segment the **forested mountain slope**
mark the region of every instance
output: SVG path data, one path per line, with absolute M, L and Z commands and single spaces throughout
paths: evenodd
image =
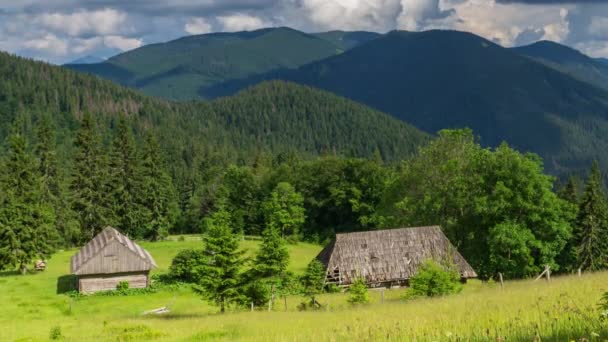
M 521 150 L 539 153 L 544 158 L 549 170 L 560 174 L 587 167 L 591 159 L 598 158 L 604 167 L 608 164 L 608 92 L 563 73 L 470 33 L 436 30 L 423 32 L 392 32 L 346 52 L 302 67 L 296 70 L 273 73 L 264 77 L 285 79 L 327 90 L 379 109 L 429 132 L 435 132 L 444 128 L 469 127 L 481 137 L 482 144 L 495 146 L 506 141 Z M 248 84 L 259 82 L 260 77 L 222 85 L 217 90 L 238 89 Z
M 62 153 L 69 153 L 72 137 L 83 113 L 88 112 L 95 116 L 107 141 L 117 116 L 127 115 L 137 136 L 149 127 L 159 132 L 164 146 L 171 158 L 184 158 L 185 151 L 220 151 L 227 160 L 251 160 L 255 154 L 262 151 L 271 152 L 291 151 L 310 155 L 333 152 L 353 156 L 371 156 L 377 149 L 387 160 L 400 159 L 411 154 L 419 143 L 428 139 L 426 134 L 387 115 L 325 92 L 284 82 L 265 83 L 234 96 L 207 103 L 201 102 L 173 103 L 145 96 L 137 92 L 94 77 L 77 73 L 63 68 L 24 59 L 1 53 L 0 58 L 0 140 L 5 138 L 17 113 L 26 112 L 30 121 L 34 124 L 42 114 L 50 113 L 55 122 Z
M 551 67 L 568 74 L 578 79 L 608 90 L 608 65 L 600 60 L 589 57 L 577 50 L 551 41 L 540 41 L 530 45 L 514 48 L 517 53 L 533 58 Z
M 293 68 L 340 53 L 345 47 L 324 39 L 288 28 L 270 28 L 248 32 L 218 33 L 190 36 L 165 43 L 147 45 L 113 57 L 103 63 L 84 65 L 67 65 L 75 70 L 96 74 L 127 86 L 141 89 L 144 93 L 169 99 L 183 100 L 208 97 L 204 90 L 207 86 L 234 79 L 241 78 L 282 68 Z M 335 38 L 335 41 L 350 45 L 355 43 L 346 36 L 346 41 Z

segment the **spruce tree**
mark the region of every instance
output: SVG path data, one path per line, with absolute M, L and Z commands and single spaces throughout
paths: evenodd
M 56 218 L 55 225 L 64 246 L 73 246 L 78 242 L 79 236 L 79 230 L 77 218 L 71 206 L 68 189 L 66 189 L 64 178 L 60 173 L 57 159 L 55 137 L 54 131 L 50 116 L 44 114 L 38 124 L 36 131 L 37 142 L 34 149 L 36 157 L 38 160 L 38 173 L 42 183 L 42 192 L 43 200 L 52 206 Z
M 301 194 L 296 191 L 292 185 L 286 182 L 283 182 L 278 184 L 271 194 L 269 199 L 263 205 L 267 225 L 279 228 L 283 238 L 290 236 L 297 239 L 299 235 L 300 228 L 305 223 L 305 213 L 303 205 L 303 198 Z
M 142 187 L 141 196 L 142 204 L 145 209 L 145 220 L 146 226 L 145 233 L 145 237 L 152 240 L 162 239 L 168 235 L 169 229 L 173 226 L 178 208 L 176 192 L 173 186 L 172 181 L 165 168 L 165 164 L 161 155 L 160 147 L 155 136 L 152 132 L 148 132 L 142 154 Z
M 230 214 L 222 207 L 207 220 L 207 234 L 204 238 L 204 251 L 205 255 L 204 262 L 196 266 L 201 276 L 198 284 L 193 286 L 194 291 L 212 303 L 219 306 L 222 313 L 224 313 L 226 306 L 238 300 L 241 296 L 239 289 L 240 271 L 243 261 L 243 252 L 239 250 L 239 239 L 232 231 Z
M 19 117 L 14 124 L 13 131 L 8 140 L 8 150 L 4 162 L 1 180 L 1 187 L 4 193 L 0 207 L 0 268 L 14 267 L 18 265 L 22 273 L 26 272 L 28 263 L 37 258 L 48 258 L 54 250 L 57 244 L 58 236 L 54 226 L 55 219 L 52 207 L 48 205 L 44 199 L 41 179 L 38 175 L 36 161 L 33 156 L 28 150 L 27 142 L 23 132 L 22 123 Z
M 574 249 L 576 257 L 577 266 L 586 270 L 599 270 L 608 266 L 608 228 L 606 211 L 607 209 L 605 196 L 603 190 L 603 185 L 602 178 L 598 163 L 594 160 L 585 188 L 580 204 L 574 232 Z
M 107 165 L 94 120 L 90 114 L 85 112 L 74 143 L 75 150 L 74 163 L 70 188 L 74 198 L 72 203 L 73 209 L 77 214 L 81 232 L 80 241 L 86 241 L 98 233 L 107 225 L 112 223 L 109 218 L 110 216 L 107 183 Z
M 263 233 L 263 240 L 255 259 L 254 272 L 257 278 L 273 278 L 275 279 L 283 275 L 287 268 L 289 261 L 289 254 L 284 240 L 280 236 L 278 229 L 273 226 L 268 226 Z
M 112 219 L 121 231 L 132 237 L 141 238 L 144 234 L 144 230 L 143 225 L 145 220 L 145 216 L 139 203 L 139 191 L 141 188 L 141 172 L 134 138 L 128 123 L 125 118 L 121 118 L 118 123 L 111 150 L 109 164 L 109 181 L 108 186 L 111 198 Z

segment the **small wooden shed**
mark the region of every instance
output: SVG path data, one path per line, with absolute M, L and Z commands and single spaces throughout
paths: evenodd
M 474 278 L 478 275 L 457 250 L 453 246 L 438 226 L 407 228 L 337 234 L 336 239 L 320 252 L 317 259 L 326 266 L 327 274 L 326 282 L 342 286 L 348 286 L 358 277 L 363 277 L 370 286 L 380 286 L 409 285 L 408 281 L 417 271 L 420 264 L 429 259 L 443 264 L 448 263 L 453 264 L 459 271 L 463 282 L 468 278 Z
M 78 276 L 78 288 L 81 293 L 91 293 L 101 291 L 114 290 L 120 282 L 128 282 L 130 288 L 144 288 L 150 285 L 150 279 L 149 274 L 151 269 L 157 266 L 151 255 L 145 250 L 114 228 L 107 227 L 90 241 L 77 253 L 71 259 L 71 273 Z

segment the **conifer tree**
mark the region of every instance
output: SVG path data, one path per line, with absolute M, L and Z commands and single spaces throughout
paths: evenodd
M 48 258 L 57 246 L 58 235 L 54 227 L 55 218 L 52 209 L 44 200 L 42 192 L 42 183 L 37 171 L 36 161 L 28 149 L 27 142 L 23 132 L 22 120 L 18 118 L 14 124 L 13 130 L 8 140 L 8 151 L 4 162 L 1 180 L 1 187 L 4 193 L 0 207 L 0 268 L 14 267 L 18 266 L 22 273 L 26 272 L 28 263 L 37 258 Z
M 77 214 L 81 232 L 81 241 L 86 241 L 98 233 L 107 225 L 112 223 L 109 219 L 109 207 L 107 189 L 107 167 L 106 160 L 103 154 L 100 139 L 97 133 L 95 122 L 90 114 L 85 113 L 79 128 L 74 144 L 76 150 L 74 158 L 74 165 L 70 187 L 73 197 L 73 209 Z
M 579 267 L 586 270 L 599 270 L 608 266 L 608 228 L 606 211 L 607 209 L 605 196 L 603 190 L 602 178 L 598 163 L 594 160 L 589 177 L 586 183 L 585 190 L 581 200 L 574 233 L 574 246 L 578 268 Z
M 263 233 L 263 240 L 255 260 L 254 271 L 257 277 L 264 278 L 277 278 L 284 274 L 287 268 L 289 261 L 289 254 L 284 240 L 280 236 L 278 229 L 273 226 L 268 226 Z
M 145 221 L 146 225 L 145 237 L 152 240 L 157 240 L 166 237 L 175 220 L 176 214 L 178 208 L 176 192 L 173 186 L 172 181 L 165 169 L 165 164 L 161 155 L 160 147 L 156 138 L 152 132 L 148 132 L 143 150 L 142 159 L 142 204 L 146 211 Z
M 75 245 L 78 241 L 79 235 L 79 229 L 76 214 L 73 212 L 64 180 L 59 170 L 56 152 L 55 134 L 51 119 L 48 115 L 43 115 L 38 125 L 36 131 L 37 142 L 35 146 L 35 153 L 38 160 L 38 173 L 42 183 L 42 196 L 44 201 L 52 206 L 56 220 L 55 221 L 56 229 L 61 237 L 62 245 L 69 246 Z
M 204 238 L 204 251 L 205 255 L 204 262 L 197 267 L 201 276 L 198 284 L 193 286 L 194 291 L 206 299 L 220 307 L 221 313 L 225 312 L 225 308 L 230 304 L 237 301 L 241 296 L 239 289 L 240 271 L 243 261 L 243 253 L 239 248 L 239 239 L 232 231 L 230 214 L 222 207 L 207 220 L 207 234 Z
M 109 174 L 110 176 L 108 186 L 111 199 L 112 219 L 121 231 L 132 237 L 142 238 L 144 234 L 144 213 L 141 206 L 139 205 L 141 184 L 141 172 L 134 138 L 125 118 L 121 118 L 118 123 L 116 133 L 112 144 L 109 163 Z

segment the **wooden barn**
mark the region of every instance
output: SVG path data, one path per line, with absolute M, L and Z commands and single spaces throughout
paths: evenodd
M 420 264 L 429 259 L 442 263 L 448 262 L 456 266 L 464 282 L 468 278 L 476 278 L 477 274 L 462 256 L 453 246 L 438 226 L 427 227 L 407 228 L 338 234 L 333 242 L 321 251 L 317 259 L 327 267 L 326 283 L 331 283 L 341 286 L 349 286 L 357 276 L 364 278 L 371 287 L 382 286 L 408 285 L 408 279 L 415 274 Z
M 145 250 L 115 229 L 111 227 L 107 227 L 89 242 L 76 254 L 71 259 L 71 273 L 78 276 L 78 288 L 81 293 L 91 293 L 99 291 L 114 290 L 120 282 L 128 282 L 130 288 L 144 288 L 150 285 L 149 271 L 157 266 L 151 255 Z

